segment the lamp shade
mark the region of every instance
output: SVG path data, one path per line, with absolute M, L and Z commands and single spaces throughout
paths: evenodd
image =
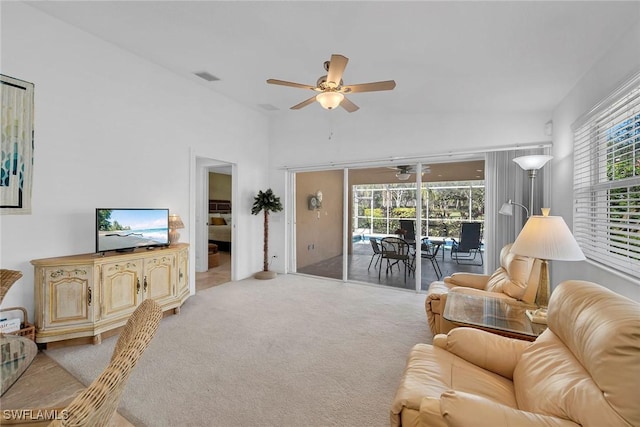
M 583 253 L 565 222 L 563 218 L 559 216 L 540 216 L 534 215 L 529 218 L 522 230 L 511 247 L 511 252 L 521 255 L 546 260 L 575 261 L 586 260 Z
M 517 163 L 522 169 L 527 170 L 537 170 L 543 167 L 547 162 L 554 157 L 547 155 L 528 155 L 514 158 L 513 161 Z
M 512 216 L 513 214 L 513 205 L 509 202 L 505 202 L 507 203 L 503 203 L 499 211 L 499 214 L 508 216 Z
M 526 206 L 523 205 L 512 201 L 513 200 L 509 199 L 508 202 L 502 204 L 502 205 L 498 213 L 502 215 L 509 216 L 513 216 L 514 210 L 513 206 L 516 205 L 522 207 L 525 211 L 528 218 L 529 216 L 529 211 Z
M 180 229 L 184 228 L 184 225 L 179 215 L 175 214 L 170 214 L 169 217 L 169 224 L 168 222 L 169 229 Z
M 328 109 L 333 109 L 339 106 L 344 98 L 344 94 L 337 92 L 329 91 L 321 93 L 316 96 L 316 100 L 320 103 L 323 108 Z

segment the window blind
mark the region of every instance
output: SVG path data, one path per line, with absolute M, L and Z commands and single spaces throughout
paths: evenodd
M 574 212 L 573 233 L 586 257 L 636 278 L 640 278 L 640 74 L 626 84 L 624 91 L 602 103 L 574 128 Z

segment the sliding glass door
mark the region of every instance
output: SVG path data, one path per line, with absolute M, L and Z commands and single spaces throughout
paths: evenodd
M 415 290 L 425 290 L 430 283 L 456 271 L 482 272 L 482 268 L 459 266 L 450 259 L 452 241 L 459 238 L 462 222 L 484 222 L 484 183 L 482 173 L 483 161 L 423 166 L 419 164 L 397 167 L 380 167 L 354 168 L 325 171 L 299 172 L 295 174 L 295 264 L 297 272 L 317 276 Z M 401 256 L 393 258 L 388 256 L 384 251 L 396 250 L 396 246 L 402 246 Z M 453 177 L 477 179 L 452 180 Z M 428 238 L 429 242 L 421 242 L 421 238 Z M 394 247 L 384 247 L 394 241 Z M 431 256 L 437 249 L 437 259 Z

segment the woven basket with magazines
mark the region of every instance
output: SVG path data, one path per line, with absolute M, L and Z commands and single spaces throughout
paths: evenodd
M 3 313 L 11 311 L 22 311 L 23 318 L 21 322 L 18 330 L 14 330 L 2 333 L 23 336 L 35 341 L 35 325 L 28 323 L 28 315 L 26 309 L 22 307 L 7 307 L 9 308 L 0 309 L 0 313 Z

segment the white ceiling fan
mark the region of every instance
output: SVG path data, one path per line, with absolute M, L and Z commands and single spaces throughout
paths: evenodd
M 321 76 L 317 81 L 316 86 L 307 85 L 274 79 L 268 79 L 267 83 L 272 84 L 312 90 L 319 93 L 308 99 L 289 108 L 295 110 L 300 109 L 317 101 L 326 109 L 333 109 L 340 106 L 349 112 L 357 111 L 360 108 L 344 96 L 344 94 L 391 90 L 395 88 L 396 84 L 394 80 L 381 81 L 368 83 L 349 85 L 343 85 L 342 76 L 349 59 L 342 55 L 336 54 L 332 54 L 330 61 L 325 61 L 324 65 L 327 75 Z

